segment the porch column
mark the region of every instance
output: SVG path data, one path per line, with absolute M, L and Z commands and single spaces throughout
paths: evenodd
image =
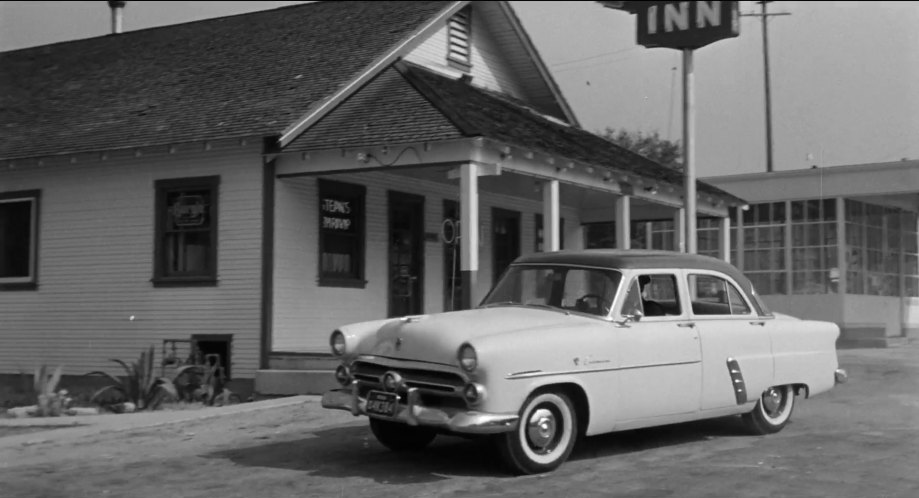
M 680 208 L 675 211 L 674 218 L 674 244 L 673 251 L 686 252 L 686 231 L 685 226 L 686 212 L 685 208 Z
M 479 212 L 478 189 L 477 185 L 478 173 L 478 165 L 474 163 L 467 163 L 460 166 L 460 221 L 461 276 L 462 292 L 460 309 L 469 309 L 474 306 L 473 299 L 479 262 L 478 260 Z
M 560 217 L 559 194 L 559 184 L 558 180 L 548 180 L 543 186 L 543 251 L 546 252 L 558 251 L 560 247 Z
M 731 244 L 730 230 L 731 226 L 729 217 L 724 217 L 720 219 L 719 226 L 719 257 L 730 264 L 731 262 L 730 254 Z
M 616 199 L 616 249 L 630 249 L 630 243 L 631 239 L 630 232 L 630 196 L 626 195 L 622 195 Z

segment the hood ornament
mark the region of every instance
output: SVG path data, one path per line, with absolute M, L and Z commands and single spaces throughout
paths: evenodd
M 403 339 L 400 337 L 396 339 L 395 344 L 395 349 L 398 350 L 400 349 L 403 343 Z

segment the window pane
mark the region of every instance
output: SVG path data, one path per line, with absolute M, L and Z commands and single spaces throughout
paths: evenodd
M 159 278 L 216 277 L 216 202 L 217 177 L 208 177 L 157 181 L 157 251 L 159 255 L 156 262 L 155 277 Z
M 209 250 L 211 242 L 210 232 L 195 232 L 177 232 L 167 233 L 165 237 L 166 255 L 166 275 L 172 276 L 189 275 L 205 275 L 209 273 L 210 266 L 209 257 Z
M 364 204 L 365 186 L 319 179 L 319 202 L 320 224 L 319 232 L 320 254 L 320 285 L 363 285 L 364 249 Z M 355 281 L 356 283 L 341 282 L 344 280 Z
M 823 221 L 836 221 L 836 199 L 823 199 Z
M 785 207 L 785 202 L 777 202 L 773 203 L 773 207 L 772 222 L 776 224 L 783 224 L 786 222 Z
M 33 199 L 22 200 L 0 201 L 0 278 L 22 278 L 31 276 L 32 236 L 32 227 Z

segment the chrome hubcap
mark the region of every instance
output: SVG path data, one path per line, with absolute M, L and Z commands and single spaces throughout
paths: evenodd
M 541 408 L 534 411 L 529 418 L 527 425 L 527 438 L 530 443 L 536 450 L 544 452 L 550 451 L 553 448 L 547 447 L 554 441 L 557 428 L 557 423 L 554 414 L 549 410 L 545 408 Z
M 766 414 L 772 417 L 777 416 L 781 409 L 783 398 L 783 392 L 773 387 L 764 393 L 762 400 L 763 407 Z

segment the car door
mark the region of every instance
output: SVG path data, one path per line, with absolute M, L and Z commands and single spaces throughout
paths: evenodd
M 772 318 L 758 316 L 753 306 L 744 296 L 736 282 L 726 275 L 714 271 L 693 270 L 686 272 L 686 283 L 691 303 L 690 309 L 691 317 L 697 326 L 701 341 L 702 359 L 702 410 L 729 409 L 757 399 L 762 391 L 771 385 L 774 370 L 771 340 L 769 330 Z
M 690 318 L 678 283 L 681 276 L 677 271 L 644 271 L 631 273 L 626 295 L 620 308 L 620 317 L 624 319 L 627 315 L 636 316 L 635 310 L 641 311 L 641 317 L 626 322 L 619 333 L 619 388 L 621 398 L 617 421 L 624 422 L 696 412 L 699 408 L 701 376 L 701 354 L 698 331 Z M 648 314 L 645 310 L 652 302 L 657 304 L 659 312 Z M 647 283 L 643 287 L 640 282 L 646 279 Z

